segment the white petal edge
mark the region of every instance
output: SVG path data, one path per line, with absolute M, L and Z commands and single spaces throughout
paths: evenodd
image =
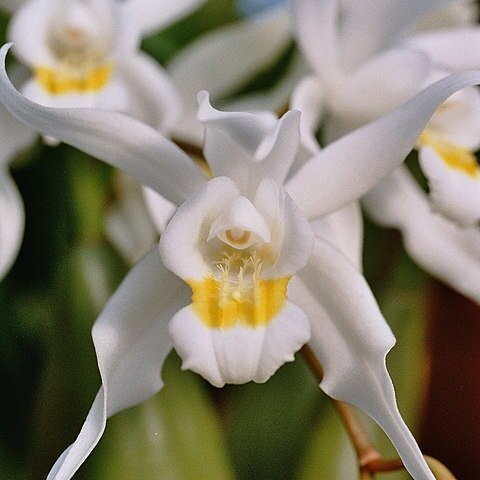
M 334 211 L 364 195 L 403 161 L 416 142 L 428 121 L 438 106 L 454 93 L 460 89 L 480 83 L 480 70 L 451 75 L 427 88 L 410 100 L 389 114 L 341 138 L 324 149 L 303 166 L 286 184 L 287 190 L 301 210 L 309 218 L 315 218 Z
M 428 180 L 432 210 L 463 227 L 476 227 L 480 222 L 480 166 L 476 166 L 476 173 L 472 176 L 461 170 L 448 166 L 442 157 L 432 148 L 426 147 L 419 150 L 419 159 L 422 170 Z
M 333 91 L 341 76 L 340 55 L 338 41 L 338 17 L 340 5 L 338 0 L 292 0 L 292 16 L 296 38 L 307 60 L 317 75 L 319 75 L 328 90 Z
M 150 188 L 144 187 L 143 190 L 143 198 L 147 209 L 151 219 L 156 228 L 158 233 L 162 234 L 166 227 L 166 226 L 176 211 L 176 206 L 172 203 Z
M 332 116 L 342 119 L 352 129 L 352 125 L 359 127 L 388 113 L 421 91 L 433 68 L 430 60 L 426 54 L 420 51 L 404 48 L 389 50 L 370 59 L 363 64 L 356 70 L 347 74 L 328 97 L 329 109 Z
M 105 220 L 105 234 L 108 239 L 128 264 L 133 265 L 145 254 L 149 251 L 156 242 L 158 243 L 158 233 L 152 222 L 142 197 L 142 187 L 136 182 L 125 174 L 119 172 L 115 177 L 117 196 L 116 201 L 108 208 Z
M 429 273 L 480 305 L 480 228 L 462 229 L 432 211 L 426 195 L 418 186 L 407 170 L 402 166 L 383 181 L 363 199 L 362 203 L 371 217 L 383 226 L 398 228 L 402 233 L 405 247 L 412 258 Z
M 1 147 L 0 156 L 0 280 L 4 277 L 14 262 L 21 244 L 24 228 L 25 216 L 23 202 L 16 186 L 8 170 L 8 164 L 17 153 L 34 141 L 36 134 L 13 117 L 4 107 L 0 105 L 0 143 Z
M 437 66 L 439 68 L 451 71 L 475 69 L 480 67 L 480 27 L 465 27 L 463 28 L 453 28 L 419 34 L 408 39 L 407 44 L 425 52 Z
M 128 113 L 134 117 L 151 126 L 162 133 L 167 134 L 179 120 L 181 113 L 181 100 L 178 92 L 165 70 L 156 62 L 146 55 L 140 52 L 119 63 L 118 67 L 118 73 L 129 94 L 130 102 Z
M 212 221 L 220 216 L 234 199 L 240 195 L 238 188 L 232 180 L 226 177 L 216 177 L 205 184 L 205 186 L 178 208 L 175 214 L 168 224 L 161 237 L 159 246 L 163 264 L 168 269 L 183 279 L 203 280 L 210 271 L 210 266 L 203 257 L 200 248 L 206 246 Z
M 25 216 L 23 202 L 17 188 L 10 175 L 5 165 L 0 164 L 0 281 L 4 277 L 11 267 L 17 256 L 22 240 L 24 229 Z
M 453 0 L 420 0 L 409 2 L 394 0 L 383 0 L 379 2 L 375 0 L 348 0 L 344 5 L 344 18 L 342 26 L 342 58 L 347 69 L 358 66 L 379 51 L 388 49 L 397 43 L 415 22 L 451 3 Z
M 279 278 L 292 275 L 305 266 L 311 254 L 314 240 L 314 234 L 310 225 L 302 215 L 297 207 L 284 189 L 271 179 L 264 179 L 261 183 L 255 198 L 254 205 L 266 221 L 270 229 L 271 235 L 271 241 L 270 246 L 278 258 L 273 265 L 263 264 L 261 275 L 264 278 Z
M 177 278 L 164 269 L 161 263 L 157 247 L 149 253 L 135 266 L 109 301 L 97 320 L 92 331 L 103 386 L 99 391 L 80 433 L 76 440 L 59 458 L 48 475 L 47 480 L 69 480 L 91 452 L 104 432 L 107 418 L 122 410 L 140 403 L 159 391 L 163 385 L 160 374 L 161 367 L 172 346 L 167 330 L 167 324 L 173 315 L 188 302 L 188 288 Z
M 469 87 L 457 92 L 453 95 L 445 102 L 441 106 L 434 114 L 428 123 L 426 128 L 444 140 L 456 145 L 475 151 L 480 148 L 480 90 L 476 87 Z
M 196 100 L 197 92 L 201 90 L 208 90 L 214 98 L 222 97 L 232 93 L 262 70 L 272 63 L 287 46 L 291 40 L 290 22 L 287 11 L 244 21 L 218 29 L 202 37 L 177 55 L 167 69 L 174 83 L 179 90 L 187 111 L 196 111 Z
M 122 7 L 127 17 L 139 28 L 143 35 L 148 35 L 156 32 L 164 28 L 190 13 L 203 4 L 206 0 L 124 0 Z
M 97 108 L 122 112 L 128 112 L 130 105 L 129 93 L 117 75 L 113 74 L 112 78 L 109 81 L 102 89 L 96 92 L 91 92 L 85 93 L 79 92 L 60 94 L 51 94 L 40 85 L 35 78 L 31 78 L 21 86 L 20 91 L 28 100 L 44 106 L 56 108 Z
M 309 154 L 313 155 L 321 149 L 315 134 L 319 126 L 321 120 L 324 114 L 324 105 L 325 101 L 323 88 L 319 79 L 314 76 L 306 76 L 297 85 L 293 91 L 290 103 L 290 108 L 301 112 L 300 126 L 302 147 L 305 147 Z
M 195 192 L 205 181 L 205 177 L 184 152 L 149 126 L 120 113 L 91 109 L 57 109 L 45 107 L 29 101 L 18 92 L 9 81 L 4 65 L 0 70 L 0 99 L 11 113 L 32 128 L 76 147 L 83 151 L 117 167 L 136 178 L 139 182 L 154 189 L 174 203 L 179 204 Z M 10 45 L 5 45 L 0 51 L 3 63 Z
M 198 107 L 197 119 L 205 128 L 207 132 L 210 130 L 214 131 L 221 130 L 249 155 L 253 157 L 260 144 L 266 136 L 274 130 L 278 122 L 277 116 L 270 111 L 237 112 L 219 110 L 213 107 L 210 102 L 210 93 L 202 89 L 197 95 Z M 211 158 L 210 163 L 212 168 L 218 163 L 223 161 L 219 158 Z
M 199 120 L 205 125 L 204 154 L 215 176 L 227 176 L 235 181 L 243 194 L 252 200 L 262 179 L 269 178 L 282 185 L 296 157 L 300 141 L 300 112 L 292 110 L 288 111 L 278 120 L 269 112 L 222 112 L 211 107 L 207 93 L 203 91 L 199 93 Z
M 316 237 L 319 237 L 336 246 L 357 268 L 361 272 L 363 268 L 362 263 L 363 237 L 363 220 L 359 202 L 352 202 L 352 203 L 328 215 L 312 221 L 311 225 Z
M 45 40 L 51 19 L 59 10 L 60 2 L 53 0 L 31 0 L 23 2 L 21 6 L 15 11 L 8 25 L 7 39 L 15 44 L 13 50 L 16 57 L 23 63 L 31 67 L 38 65 L 50 65 L 55 61 Z
M 294 355 L 310 338 L 310 325 L 303 311 L 288 301 L 280 312 L 265 326 L 249 327 L 251 326 L 236 325 L 230 328 L 210 328 L 202 323 L 189 305 L 177 313 L 170 324 L 169 329 L 175 349 L 183 360 L 182 369 L 190 369 L 201 375 L 216 387 L 222 387 L 227 383 L 242 384 L 253 380 L 258 383 L 266 382 L 283 363 L 294 361 Z
M 390 438 L 410 474 L 417 480 L 434 480 L 413 436 L 401 417 L 396 404 L 394 389 L 386 367 L 386 356 L 395 343 L 393 335 L 382 315 L 366 281 L 353 264 L 336 249 L 324 241 L 317 240 L 313 254 L 308 264 L 296 278 L 292 279 L 289 294 L 290 298 L 304 310 L 309 318 L 312 329 L 311 345 L 324 369 L 324 378 L 319 386 L 330 396 L 358 407 L 374 419 Z

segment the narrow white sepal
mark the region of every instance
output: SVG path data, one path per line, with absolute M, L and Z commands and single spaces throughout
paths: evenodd
M 150 127 L 134 119 L 119 113 L 101 110 L 77 109 L 64 108 L 60 109 L 44 107 L 29 101 L 16 90 L 9 80 L 5 70 L 5 58 L 10 45 L 4 45 L 0 51 L 3 63 L 0 73 L 0 99 L 12 114 L 35 130 L 70 144 L 130 174 L 141 183 L 154 189 L 174 203 L 181 203 L 192 194 L 205 182 L 205 178 L 199 169 L 181 149 Z
M 178 279 L 162 266 L 157 248 L 154 248 L 129 273 L 119 288 L 111 298 L 95 323 L 92 333 L 102 380 L 102 386 L 99 391 L 80 433 L 75 442 L 65 451 L 52 468 L 47 480 L 70 480 L 80 466 L 91 452 L 104 432 L 107 418 L 122 410 L 142 402 L 160 390 L 163 385 L 160 374 L 162 365 L 172 346 L 167 330 L 167 324 L 171 318 L 188 300 L 188 288 Z

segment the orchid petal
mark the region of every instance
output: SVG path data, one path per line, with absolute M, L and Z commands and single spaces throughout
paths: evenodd
M 342 57 L 344 61 L 344 66 L 348 69 L 356 67 L 379 51 L 393 46 L 411 25 L 428 14 L 436 11 L 452 2 L 452 0 L 419 0 L 413 1 L 383 0 L 379 2 L 375 0 L 349 0 L 345 6 L 342 25 Z
M 12 265 L 16 257 L 20 247 L 23 235 L 25 217 L 22 199 L 16 187 L 5 166 L 0 164 L 0 281 Z
M 406 249 L 416 262 L 431 274 L 474 301 L 480 304 L 480 228 L 460 228 L 432 211 L 425 193 L 417 186 L 415 181 L 404 167 L 400 167 L 366 196 L 362 202 L 370 216 L 377 222 L 386 227 L 394 227 L 401 230 Z
M 143 35 L 148 35 L 159 31 L 183 17 L 189 14 L 200 6 L 206 0 L 164 0 L 160 1 L 156 0 L 125 0 L 122 6 L 126 15 L 141 31 Z
M 223 213 L 215 219 L 211 225 L 209 234 L 207 241 L 217 237 L 226 244 L 238 249 L 245 249 L 260 241 L 269 243 L 271 239 L 271 232 L 264 219 L 256 209 L 255 207 L 246 197 L 238 196 L 228 206 Z M 226 233 L 235 229 L 239 229 L 250 232 L 250 238 L 238 246 L 228 236 Z
M 176 210 L 176 206 L 152 189 L 145 187 L 143 189 L 143 196 L 147 209 L 154 224 L 159 234 L 162 234 Z
M 95 108 L 127 112 L 130 108 L 130 100 L 128 92 L 122 82 L 115 75 L 99 92 L 87 93 L 80 92 L 76 93 L 52 94 L 43 88 L 35 78 L 32 78 L 23 85 L 20 90 L 23 95 L 29 100 L 44 106 L 56 108 Z
M 451 75 L 429 87 L 391 113 L 366 126 L 355 131 L 328 146 L 309 161 L 286 183 L 287 190 L 307 218 L 314 218 L 331 212 L 362 196 L 403 161 L 417 140 L 429 119 L 437 107 L 456 91 L 480 82 L 480 72 L 474 71 Z
M 277 118 L 272 112 L 233 112 L 221 111 L 213 108 L 210 102 L 210 94 L 206 91 L 202 91 L 198 93 L 198 121 L 202 123 L 208 131 L 208 129 L 214 130 L 219 129 L 225 130 L 229 137 L 249 155 L 253 157 L 258 147 L 262 141 L 272 129 L 276 126 Z M 216 162 L 221 163 L 218 158 L 213 157 L 210 164 L 212 168 Z
M 281 311 L 266 325 L 252 327 L 239 324 L 229 328 L 212 328 L 204 324 L 196 315 L 191 307 L 186 307 L 176 314 L 170 323 L 169 330 L 175 349 L 183 360 L 182 369 L 190 369 L 200 374 L 214 386 L 221 387 L 226 383 L 242 384 L 252 380 L 259 383 L 265 382 L 283 364 L 294 360 L 294 354 L 310 339 L 310 326 L 303 311 L 288 301 Z
M 99 0 L 83 2 L 60 2 L 56 0 L 31 0 L 24 3 L 13 16 L 9 25 L 8 38 L 15 43 L 14 51 L 22 62 L 32 67 L 40 65 L 55 65 L 57 60 L 49 41 L 52 31 L 64 22 L 80 26 L 87 31 L 94 41 L 104 49 L 109 60 L 138 46 L 138 35 L 122 17 L 114 0 Z
M 136 120 L 116 112 L 82 109 L 56 109 L 44 107 L 29 101 L 16 91 L 3 68 L 0 72 L 0 97 L 10 112 L 34 129 L 72 145 L 117 167 L 130 174 L 141 183 L 156 190 L 174 203 L 181 203 L 196 191 L 205 181 L 200 171 L 183 151 L 153 129 Z M 9 45 L 1 49 L 4 61 Z
M 323 116 L 324 104 L 324 93 L 321 82 L 315 76 L 309 76 L 302 79 L 293 91 L 290 104 L 290 108 L 301 111 L 300 127 L 301 135 L 301 143 L 308 151 L 312 155 L 316 153 L 320 150 L 320 146 L 316 138 L 315 134 L 318 128 L 320 121 Z
M 15 13 L 9 23 L 7 36 L 9 40 L 15 44 L 14 51 L 15 56 L 23 63 L 32 67 L 36 65 L 50 65 L 54 63 L 54 59 L 48 47 L 47 42 L 43 40 L 47 37 L 47 33 L 52 17 L 60 10 L 60 3 L 54 0 L 34 0 L 30 1 L 25 1 Z
M 344 81 L 343 85 L 338 87 L 337 92 L 333 92 L 329 101 L 330 109 L 335 116 L 357 127 L 369 122 L 389 112 L 411 98 L 424 87 L 425 82 L 432 70 L 431 60 L 422 52 L 403 48 L 401 49 L 392 49 L 371 59 L 363 64 Z
M 292 12 L 297 40 L 305 56 L 312 67 L 330 89 L 334 90 L 341 70 L 339 62 L 338 39 L 338 26 L 339 0 L 292 0 Z
M 14 155 L 34 140 L 36 134 L 12 117 L 7 110 L 0 106 L 0 143 L 1 147 L 0 156 L 0 280 L 6 274 L 15 259 L 21 244 L 24 227 L 24 209 L 21 197 L 8 171 L 8 163 Z
M 475 69 L 480 67 L 480 28 L 476 27 L 466 27 L 462 28 L 453 28 L 419 34 L 410 38 L 406 44 L 425 52 L 438 67 L 447 70 L 462 70 Z
M 397 408 L 394 389 L 386 368 L 386 355 L 395 343 L 394 336 L 383 317 L 365 280 L 355 267 L 340 252 L 323 240 L 317 240 L 313 254 L 308 264 L 291 283 L 289 297 L 306 312 L 312 327 L 311 345 L 324 368 L 324 377 L 320 386 L 326 393 L 334 398 L 357 406 L 374 419 L 382 428 L 392 441 L 410 474 L 417 480 L 435 480 L 412 435 L 405 424 Z
M 160 251 L 163 263 L 167 268 L 181 278 L 187 279 L 201 280 L 210 273 L 209 267 L 198 248 L 199 244 L 205 243 L 210 233 L 210 225 L 205 223 L 205 218 L 216 219 L 224 210 L 239 194 L 238 188 L 231 179 L 224 177 L 216 177 L 205 184 L 203 188 L 178 208 L 174 216 L 167 226 L 160 239 Z
M 208 90 L 214 98 L 223 97 L 241 87 L 257 73 L 262 70 L 286 48 L 291 40 L 290 23 L 287 12 L 247 20 L 214 31 L 202 37 L 177 55 L 168 68 L 172 80 L 179 90 L 187 111 L 196 111 L 196 97 L 199 90 Z
M 282 185 L 294 160 L 298 149 L 300 137 L 299 132 L 300 113 L 295 111 L 289 111 L 280 120 L 276 120 L 274 116 L 268 112 L 249 113 L 245 112 L 222 112 L 211 107 L 207 92 L 200 92 L 198 118 L 205 126 L 204 154 L 215 176 L 227 176 L 233 179 L 244 195 L 251 198 L 256 192 L 260 183 L 263 178 L 270 178 Z
M 442 157 L 432 147 L 420 148 L 419 158 L 422 169 L 428 180 L 433 211 L 440 213 L 449 219 L 464 227 L 471 227 L 479 224 L 480 220 L 480 167 L 473 158 L 473 171 L 469 172 L 448 165 Z
M 363 220 L 359 203 L 354 202 L 320 219 L 312 220 L 311 225 L 316 237 L 319 237 L 334 245 L 356 266 L 359 271 L 362 271 L 363 228 Z
M 6 166 L 13 156 L 33 142 L 37 136 L 36 133 L 19 121 L 13 116 L 0 103 L 0 168 Z
M 52 468 L 47 480 L 69 480 L 84 461 L 98 442 L 105 428 L 107 418 L 122 410 L 140 403 L 159 391 L 163 385 L 160 375 L 160 369 L 172 346 L 167 330 L 167 324 L 176 311 L 188 302 L 188 290 L 184 284 L 162 266 L 157 247 L 140 261 L 131 271 L 106 306 L 94 325 L 92 332 L 103 384 L 94 402 L 83 427 L 75 442 L 65 451 Z
M 181 110 L 181 102 L 178 92 L 169 77 L 159 64 L 143 53 L 137 53 L 118 65 L 119 74 L 127 89 L 130 102 L 128 113 L 134 117 L 151 126 L 163 133 L 169 132 L 179 119 Z
M 269 111 L 281 111 L 288 103 L 292 92 L 299 81 L 308 73 L 309 69 L 300 54 L 296 52 L 289 64 L 286 71 L 276 83 L 273 87 L 259 92 L 249 93 L 228 101 L 224 105 L 227 110 L 234 111 L 256 111 L 260 110 Z
M 304 267 L 310 257 L 313 246 L 314 236 L 310 225 L 301 214 L 298 208 L 283 188 L 270 179 L 264 179 L 261 184 L 255 197 L 254 204 L 259 213 L 263 216 L 271 232 L 270 247 L 275 253 L 277 260 L 272 266 L 264 264 L 262 269 L 261 276 L 267 278 L 271 278 L 288 276 Z
M 142 197 L 140 185 L 128 176 L 120 173 L 116 178 L 117 182 L 116 188 L 120 193 L 116 202 L 108 209 L 105 221 L 105 233 L 107 237 L 128 264 L 133 265 L 144 255 L 145 255 L 158 240 L 158 233 L 151 221 L 145 207 Z
M 434 114 L 428 123 L 427 130 L 439 138 L 452 144 L 475 151 L 480 147 L 480 90 L 476 87 L 470 87 L 457 92 L 453 95 L 445 102 L 441 106 Z

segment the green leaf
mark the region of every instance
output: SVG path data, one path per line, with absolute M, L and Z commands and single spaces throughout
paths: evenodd
M 329 404 L 322 416 L 317 418 L 315 435 L 309 445 L 298 475 L 298 480 L 317 480 L 321 479 L 344 480 L 351 480 L 358 477 L 358 471 L 356 455 L 337 413 L 332 404 Z
M 160 393 L 141 405 L 118 414 L 109 420 L 106 433 L 86 466 L 89 470 L 89 478 L 100 478 L 120 480 L 207 480 L 216 479 L 229 480 L 234 478 L 230 466 L 219 423 L 214 406 L 206 391 L 204 382 L 196 374 L 181 371 L 178 357 L 173 353 L 168 359 L 163 371 L 165 386 Z
M 209 0 L 200 8 L 184 19 L 181 20 L 165 30 L 162 31 L 145 39 L 141 45 L 144 50 L 163 64 L 167 63 L 179 50 L 198 37 L 208 31 L 235 20 L 239 18 L 232 0 Z
M 33 431 L 31 437 L 29 466 L 32 478 L 45 478 L 52 465 L 61 452 L 74 440 L 80 429 L 100 383 L 95 354 L 90 332 L 101 305 L 124 274 L 124 269 L 115 255 L 106 247 L 90 247 L 78 246 L 71 251 L 58 268 L 55 285 L 50 293 L 56 302 L 49 324 L 48 335 L 46 341 L 46 357 L 36 397 Z
M 293 478 L 305 446 L 313 432 L 313 419 L 323 411 L 324 404 L 317 382 L 299 354 L 295 363 L 286 364 L 271 378 L 264 384 L 251 383 L 240 386 L 230 386 L 226 388 L 228 441 L 239 480 L 247 479 L 278 480 Z

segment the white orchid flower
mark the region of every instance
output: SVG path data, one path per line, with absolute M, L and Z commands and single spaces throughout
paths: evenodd
M 457 93 L 451 97 L 437 110 L 419 139 L 418 144 L 420 165 L 429 182 L 431 205 L 432 211 L 437 212 L 462 227 L 477 227 L 480 221 L 480 166 L 474 153 L 480 146 L 480 93 L 477 88 L 470 88 Z M 433 79 L 437 79 L 443 75 L 437 72 Z
M 0 7 L 13 12 L 7 35 L 14 43 L 15 57 L 33 72 L 33 77 L 22 83 L 21 89 L 28 98 L 44 105 L 70 107 L 93 107 L 124 111 L 167 133 L 178 119 L 180 111 L 180 98 L 171 80 L 159 65 L 138 49 L 141 36 L 166 26 L 197 7 L 204 0 L 125 0 L 30 0 L 2 2 Z M 24 217 L 22 200 L 8 173 L 8 164 L 14 153 L 36 138 L 13 119 L 6 110 L 0 109 L 0 136 L 3 140 L 2 145 L 0 175 L 0 280 L 14 260 L 23 236 Z M 55 138 L 45 138 L 55 145 Z
M 329 141 L 389 111 L 441 76 L 453 65 L 448 59 L 458 58 L 456 66 L 469 69 L 475 65 L 474 56 L 465 48 L 466 32 L 469 40 L 479 44 L 480 29 L 464 26 L 460 31 L 450 30 L 407 35 L 424 15 L 437 12 L 442 8 L 452 6 L 452 2 L 440 0 L 409 3 L 403 2 L 367 0 L 344 3 L 340 21 L 340 0 L 293 0 L 294 20 L 298 41 L 315 74 L 304 79 L 299 85 L 293 97 L 295 106 L 310 117 L 316 115 L 317 123 L 304 130 L 303 137 L 310 142 L 320 120 L 320 111 L 323 115 L 325 139 Z M 446 222 L 450 221 L 464 228 L 464 234 L 470 238 L 473 229 L 478 231 L 480 190 L 480 170 L 473 153 L 480 145 L 480 95 L 476 89 L 466 89 L 447 100 L 434 115 L 417 142 L 421 167 L 429 180 L 431 212 L 432 217 L 443 216 Z M 452 253 L 437 260 L 444 265 L 440 268 L 429 269 L 434 274 L 451 271 L 451 275 L 441 275 L 441 279 L 477 302 L 480 282 L 466 289 L 464 280 L 453 263 L 456 256 Z M 367 208 L 375 220 L 390 226 L 395 225 L 403 230 L 406 245 L 409 250 L 412 244 L 407 239 L 416 227 L 408 222 L 385 222 L 385 215 L 379 215 L 379 209 L 391 203 L 386 198 L 378 208 L 372 209 L 372 201 L 366 202 Z M 432 251 L 425 249 L 420 264 L 430 266 Z M 396 195 L 382 186 L 374 197 L 378 201 L 381 195 Z M 431 235 L 443 237 L 433 225 L 439 225 L 435 218 L 428 222 L 432 227 Z M 423 254 L 417 250 L 409 252 L 418 260 Z M 411 176 L 400 174 L 405 182 L 413 180 Z M 480 264 L 477 257 L 475 264 L 480 278 Z M 458 248 L 464 248 L 470 241 L 462 241 Z M 453 244 L 451 238 L 444 246 Z M 311 98 L 322 99 L 312 103 Z M 453 41 L 454 47 L 446 46 Z M 393 178 L 388 184 L 395 185 Z M 470 258 L 476 257 L 472 250 Z M 461 229 L 456 237 L 461 237 Z
M 17 59 L 32 70 L 34 76 L 21 87 L 21 91 L 31 100 L 48 106 L 65 107 L 92 107 L 124 111 L 164 131 L 168 130 L 177 120 L 179 112 L 179 98 L 171 81 L 159 65 L 139 50 L 140 41 L 142 36 L 165 27 L 183 15 L 197 7 L 203 0 L 162 1 L 142 0 L 27 0 L 15 11 L 10 21 L 7 36 L 14 45 L 13 49 Z
M 434 480 L 414 439 L 399 414 L 392 385 L 384 361 L 395 340 L 363 276 L 353 261 L 357 247 L 350 238 L 339 247 L 351 252 L 346 256 L 321 235 L 328 231 L 330 240 L 345 228 L 329 216 L 338 209 L 355 201 L 402 162 L 438 105 L 456 91 L 480 81 L 480 72 L 472 72 L 449 77 L 430 87 L 391 114 L 342 138 L 311 158 L 293 176 L 288 175 L 300 142 L 299 113 L 291 110 L 279 120 L 269 113 L 227 113 L 211 108 L 207 93 L 199 94 L 199 119 L 205 128 L 205 156 L 215 177 L 210 182 L 184 152 L 149 126 L 116 112 L 81 109 L 53 109 L 32 103 L 15 90 L 1 70 L 0 97 L 10 112 L 32 127 L 79 148 L 126 171 L 179 207 L 163 232 L 160 243 L 135 266 L 106 306 L 92 329 L 103 384 L 76 441 L 59 457 L 48 478 L 58 480 L 70 479 L 100 439 L 109 416 L 141 402 L 161 389 L 160 367 L 173 346 L 183 358 L 185 368 L 194 369 L 216 386 L 229 382 L 266 381 L 284 362 L 293 360 L 294 353 L 309 339 L 326 372 L 321 387 L 327 394 L 357 406 L 370 415 L 388 434 L 412 476 L 418 480 Z M 319 217 L 328 217 L 323 228 L 317 224 Z

